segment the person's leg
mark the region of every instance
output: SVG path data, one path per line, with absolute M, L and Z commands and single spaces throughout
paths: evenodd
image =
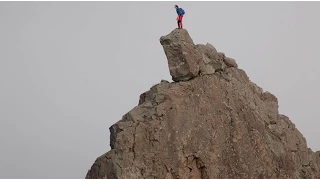
M 181 16 L 181 29 L 182 27 L 182 22 L 183 16 Z
M 178 28 L 180 28 L 180 20 L 177 20 Z
M 178 20 L 179 24 L 178 22 L 179 26 L 178 24 L 179 28 L 182 28 L 182 20 L 183 16 L 179 16 Z

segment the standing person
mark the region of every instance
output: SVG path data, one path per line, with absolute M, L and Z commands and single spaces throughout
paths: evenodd
M 178 7 L 178 5 L 176 5 L 174 6 L 178 15 L 177 20 L 176 18 L 178 25 L 178 27 L 179 29 L 183 27 L 182 21 L 183 17 L 183 16 L 185 13 L 185 11 L 181 8 Z

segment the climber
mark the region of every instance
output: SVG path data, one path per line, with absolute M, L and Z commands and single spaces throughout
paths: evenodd
M 174 6 L 178 15 L 178 16 L 176 20 L 177 20 L 179 30 L 181 27 L 182 29 L 183 24 L 182 23 L 183 16 L 185 13 L 185 11 L 181 8 L 178 7 L 178 5 L 176 5 Z

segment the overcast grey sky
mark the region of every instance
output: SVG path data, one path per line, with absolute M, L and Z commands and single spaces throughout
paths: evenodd
M 165 55 L 158 39 L 176 28 L 176 13 L 173 7 L 175 2 L 0 2 L 0 144 L 0 178 L 84 178 L 88 170 L 97 157 L 109 150 L 109 127 L 120 119 L 128 111 L 138 104 L 139 95 L 163 79 L 171 80 Z M 320 149 L 319 135 L 320 115 L 319 111 L 320 99 L 319 71 L 320 15 L 320 2 L 177 2 L 186 12 L 184 19 L 184 26 L 197 44 L 212 43 L 219 51 L 236 60 L 240 68 L 245 70 L 252 81 L 264 89 L 276 95 L 279 101 L 280 113 L 287 115 L 305 137 L 310 148 L 315 151 Z

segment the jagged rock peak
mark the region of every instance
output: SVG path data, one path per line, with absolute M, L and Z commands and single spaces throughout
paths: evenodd
M 137 179 L 148 178 L 207 178 L 214 179 L 221 178 L 225 179 L 238 178 L 272 178 L 320 178 L 320 152 L 313 152 L 307 145 L 306 140 L 287 116 L 278 113 L 278 99 L 269 92 L 265 92 L 258 86 L 250 81 L 245 71 L 239 68 L 233 59 L 225 57 L 223 53 L 218 53 L 212 45 L 194 45 L 186 30 L 180 29 L 160 38 L 162 45 L 167 56 L 171 75 L 177 82 L 170 83 L 164 80 L 150 88 L 150 90 L 141 94 L 139 104 L 123 116 L 121 120 L 110 127 L 110 142 L 111 150 L 97 158 L 85 178 L 133 178 Z

